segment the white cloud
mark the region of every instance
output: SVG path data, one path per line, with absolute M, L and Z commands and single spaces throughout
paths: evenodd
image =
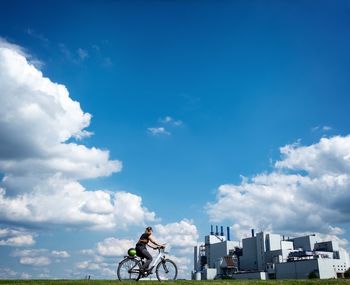
M 84 249 L 80 251 L 81 254 L 86 255 L 94 255 L 95 253 L 96 252 L 92 249 Z
M 164 118 L 160 118 L 159 121 L 160 123 L 165 124 L 169 124 L 175 126 L 180 126 L 184 123 L 180 120 L 177 120 L 169 116 L 165 116 Z
M 47 45 L 49 42 L 49 40 L 42 34 L 38 32 L 31 28 L 27 28 L 25 31 L 28 35 L 34 38 L 39 40 L 40 41 L 44 44 Z
M 66 251 L 59 251 L 53 250 L 51 253 L 51 254 L 53 257 L 62 258 L 66 258 L 70 257 L 70 254 Z
M 46 266 L 50 264 L 51 264 L 51 260 L 47 257 L 44 257 L 41 256 L 37 257 L 21 257 L 20 259 L 20 263 L 25 265 L 40 266 Z
M 122 163 L 117 160 L 110 160 L 110 155 L 108 151 L 93 147 L 89 148 L 75 141 L 89 136 L 93 134 L 85 129 L 90 125 L 91 115 L 82 111 L 79 102 L 72 100 L 67 89 L 64 85 L 55 83 L 46 77 L 33 65 L 28 60 L 28 56 L 18 47 L 0 39 L 0 173 L 4 173 L 4 177 L 0 183 L 0 218 L 4 221 L 16 223 L 39 224 L 43 226 L 47 224 L 80 226 L 95 229 L 102 229 L 118 227 L 125 228 L 129 225 L 142 224 L 147 220 L 154 220 L 155 214 L 142 206 L 142 199 L 138 196 L 124 192 L 114 193 L 104 190 L 88 191 L 80 184 L 79 180 L 107 176 L 122 170 Z M 31 242 L 27 236 L 27 243 Z
M 103 256 L 114 256 L 119 257 L 123 256 L 127 254 L 128 249 L 135 246 L 134 242 L 130 240 L 121 239 L 117 239 L 112 237 L 105 239 L 97 244 L 97 253 Z
M 126 228 L 131 225 L 143 224 L 145 220 L 151 221 L 155 219 L 155 214 L 142 206 L 142 201 L 141 197 L 130 193 L 124 192 L 111 193 L 102 191 L 88 191 L 79 183 L 75 181 L 65 180 L 60 177 L 55 176 L 35 186 L 35 192 L 24 193 L 15 197 L 7 197 L 5 191 L 0 189 L 0 216 L 10 221 L 14 222 L 19 221 L 28 223 L 53 224 L 58 225 L 87 227 L 94 230 L 116 228 Z
M 12 258 L 13 257 L 19 257 L 19 261 L 21 264 L 35 266 L 47 266 L 51 264 L 52 263 L 52 259 L 50 258 L 55 258 L 57 262 L 61 259 L 65 259 L 71 256 L 70 255 L 67 251 L 60 251 L 54 250 L 50 251 L 46 249 L 32 249 L 18 250 L 18 249 L 11 253 Z
M 125 228 L 129 225 L 138 224 L 143 224 L 144 221 L 156 221 L 155 213 L 150 211 L 146 208 L 142 206 L 142 201 L 141 197 L 127 192 L 118 192 L 115 194 L 114 207 L 114 218 L 117 219 L 120 226 Z
M 82 262 L 77 262 L 76 265 L 77 268 L 80 269 L 89 269 L 87 268 L 91 269 L 95 270 L 99 269 L 99 266 L 87 261 L 80 261 Z M 94 264 L 91 267 L 91 268 L 88 267 L 92 264 Z
M 0 246 L 14 246 L 18 247 L 21 246 L 30 246 L 35 244 L 35 242 L 34 235 L 30 233 L 23 229 L 19 229 L 5 228 L 1 229 L 0 227 Z
M 214 222 L 229 222 L 233 224 L 233 229 L 238 239 L 248 233 L 250 228 L 284 233 L 293 235 L 314 232 L 323 235 L 342 235 L 341 225 L 350 221 L 350 170 L 350 136 L 337 136 L 330 138 L 322 138 L 318 143 L 308 146 L 302 146 L 298 144 L 288 145 L 281 148 L 282 160 L 275 162 L 275 169 L 270 173 L 259 174 L 250 179 L 244 179 L 239 185 L 222 185 L 218 188 L 216 201 L 208 204 L 207 209 L 210 219 Z
M 163 127 L 151 127 L 147 129 L 150 134 L 153 135 L 170 135 L 172 134 Z
M 332 130 L 332 127 L 328 126 L 318 126 L 314 127 L 312 129 L 311 128 L 312 132 L 320 131 L 327 132 Z
M 47 249 L 28 249 L 26 250 L 15 250 L 12 254 L 13 257 L 20 257 L 19 261 L 20 263 L 25 265 L 40 266 L 46 266 L 52 263 L 49 257 L 49 253 Z
M 0 279 L 12 279 L 17 277 L 19 273 L 9 268 L 1 268 L 0 266 Z
M 280 149 L 283 159 L 275 164 L 276 168 L 283 168 L 297 170 L 306 170 L 311 177 L 319 177 L 326 174 L 333 175 L 350 174 L 350 136 L 336 136 L 331 138 L 322 138 L 320 142 L 309 146 L 289 145 L 285 146 Z
M 159 224 L 155 226 L 155 228 L 159 242 L 166 243 L 172 247 L 177 248 L 191 248 L 197 244 L 198 236 L 198 232 L 196 226 L 190 221 L 186 219 L 179 222 L 171 223 L 165 225 Z
M 163 125 L 164 126 L 156 127 L 151 127 L 147 129 L 148 133 L 154 136 L 167 135 L 171 135 L 171 133 L 168 128 L 172 128 L 181 126 L 184 123 L 180 120 L 176 120 L 173 118 L 169 116 L 165 116 L 164 118 L 159 118 L 158 121 L 159 123 Z M 165 127 L 166 125 L 166 129 Z
M 80 48 L 78 48 L 77 53 L 79 57 L 81 60 L 85 60 L 88 56 L 88 52 L 84 49 Z
M 178 278 L 190 278 L 189 273 L 191 271 L 193 264 L 192 265 L 193 255 L 193 248 L 198 242 L 198 231 L 196 227 L 191 220 L 184 219 L 180 221 L 163 225 L 161 224 L 155 225 L 155 234 L 158 241 L 162 243 L 166 243 L 166 251 L 170 251 L 170 255 L 169 258 L 173 260 L 177 264 L 178 270 Z
M 13 257 L 34 257 L 46 254 L 48 253 L 48 250 L 46 249 L 30 249 L 20 250 L 16 249 L 12 254 Z

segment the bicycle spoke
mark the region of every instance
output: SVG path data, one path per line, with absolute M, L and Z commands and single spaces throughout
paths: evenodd
M 161 262 L 157 265 L 156 271 L 157 277 L 160 281 L 163 280 L 175 280 L 177 276 L 177 268 L 174 262 L 168 259 Z
M 117 270 L 118 279 L 121 280 L 137 280 L 139 276 L 140 273 L 138 260 L 133 259 L 129 258 L 127 258 L 120 262 L 120 263 Z

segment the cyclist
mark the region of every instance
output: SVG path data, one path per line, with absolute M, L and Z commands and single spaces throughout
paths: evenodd
M 147 273 L 148 268 L 153 259 L 151 255 L 148 251 L 146 247 L 146 245 L 154 249 L 157 249 L 157 247 L 165 247 L 165 244 L 160 244 L 156 241 L 152 235 L 153 229 L 152 231 L 152 227 L 148 227 L 144 230 L 146 231 L 141 235 L 139 240 L 136 245 L 136 254 L 141 258 L 146 258 L 146 261 L 141 269 L 141 274 Z M 155 245 L 156 247 L 152 246 Z

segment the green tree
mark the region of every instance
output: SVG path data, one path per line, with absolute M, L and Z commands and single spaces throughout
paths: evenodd
M 344 277 L 348 279 L 350 279 L 350 268 L 348 268 L 344 273 Z
M 319 278 L 317 272 L 313 271 L 312 271 L 308 274 L 308 278 L 311 279 L 315 279 Z

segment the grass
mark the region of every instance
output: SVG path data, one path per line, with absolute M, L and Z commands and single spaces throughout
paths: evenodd
M 114 280 L 0 280 L 0 285 L 32 285 L 36 284 L 41 285 L 109 285 L 113 285 L 117 284 L 124 285 L 157 285 L 161 284 L 172 285 L 228 285 L 281 285 L 279 284 L 288 285 L 308 285 L 306 284 L 315 285 L 350 285 L 350 279 L 342 279 L 320 280 L 270 280 L 266 281 L 256 280 L 225 280 L 203 281 L 197 281 L 183 280 L 164 282 L 161 283 L 157 281 L 142 281 L 122 282 Z

